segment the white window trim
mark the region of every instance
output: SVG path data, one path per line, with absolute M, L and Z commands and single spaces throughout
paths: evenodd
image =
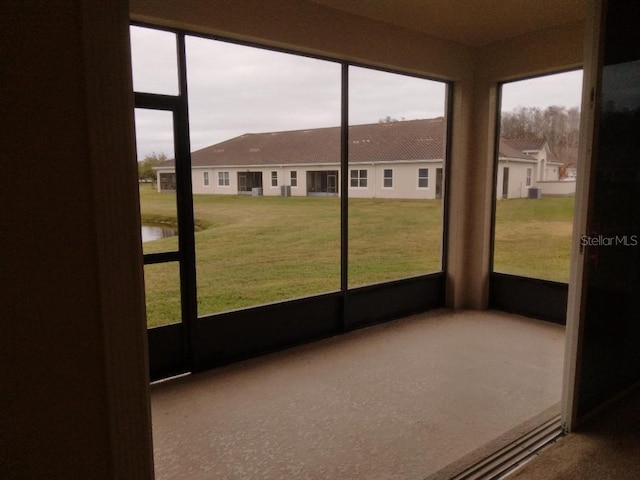
M 363 168 L 353 168 L 349 169 L 349 188 L 352 189 L 368 189 L 369 187 L 369 169 Z M 352 186 L 351 183 L 352 178 L 351 174 L 354 170 L 358 172 L 357 181 L 358 179 L 358 186 Z M 366 173 L 366 178 L 362 178 L 359 173 L 363 171 L 367 172 Z M 366 180 L 366 186 L 360 186 L 360 182 L 362 179 Z
M 203 171 L 203 187 L 206 188 L 211 188 L 211 180 L 210 176 L 209 171 Z
M 430 168 L 426 167 L 419 167 L 416 172 L 416 188 L 420 190 L 426 190 L 430 189 L 431 184 L 430 179 Z M 420 186 L 420 182 L 421 178 L 427 180 L 427 185 L 426 187 L 422 186 Z M 420 174 L 420 170 L 424 170 L 428 171 L 426 177 L 421 177 Z
M 291 188 L 298 188 L 299 184 L 299 182 L 298 171 L 296 170 L 292 171 L 290 171 L 289 180 L 290 178 L 290 184 Z M 293 184 L 293 180 L 291 176 L 292 172 L 296 174 L 295 180 L 296 184 L 294 186 Z
M 393 190 L 394 188 L 394 169 L 392 168 L 383 168 L 382 174 L 382 184 L 381 188 L 384 189 L 389 190 Z M 389 187 L 385 186 L 385 180 L 388 178 L 384 176 L 386 171 L 390 171 L 391 172 L 391 176 L 390 178 L 391 182 L 391 186 Z
M 228 171 L 218 171 L 217 173 L 218 183 L 218 187 L 223 188 L 230 188 L 230 172 Z M 227 174 L 226 179 L 228 183 L 228 184 L 221 183 L 222 180 L 224 180 L 224 177 L 221 177 L 221 174 L 225 174 L 226 173 Z
M 271 170 L 270 173 L 270 188 L 279 188 L 279 178 L 278 171 L 276 170 Z M 273 177 L 274 172 L 275 174 L 276 185 L 273 185 L 274 175 Z

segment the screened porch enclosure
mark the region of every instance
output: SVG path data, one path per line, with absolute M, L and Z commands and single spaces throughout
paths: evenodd
M 237 176 L 238 186 L 238 193 L 240 194 L 249 195 L 253 193 L 254 189 L 262 189 L 263 187 L 262 172 L 238 172 Z
M 338 170 L 333 170 L 331 171 L 307 171 L 307 196 L 338 196 Z

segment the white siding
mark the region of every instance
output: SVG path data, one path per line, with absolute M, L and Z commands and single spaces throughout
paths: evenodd
M 349 165 L 349 175 L 352 170 L 365 170 L 367 174 L 366 187 L 351 187 L 351 178 L 349 177 L 349 196 L 353 198 L 388 198 L 411 199 L 436 199 L 436 185 L 438 177 L 437 172 L 439 168 L 444 172 L 442 161 L 417 161 L 415 162 L 400 162 L 353 164 Z M 292 186 L 291 191 L 291 196 L 307 196 L 308 192 L 307 177 L 307 172 L 315 172 L 334 171 L 338 172 L 337 180 L 338 192 L 341 188 L 340 167 L 337 163 L 327 165 L 303 165 L 244 167 L 193 167 L 192 172 L 193 194 L 219 194 L 238 195 L 238 172 L 262 172 L 263 196 L 281 196 L 281 186 L 291 186 L 290 177 L 292 171 L 297 172 L 297 186 Z M 423 188 L 418 183 L 419 169 L 428 169 L 428 186 Z M 384 187 L 384 170 L 392 170 L 392 187 Z M 229 186 L 219 185 L 219 172 L 228 172 Z M 271 179 L 273 171 L 277 172 L 278 183 L 277 187 L 272 187 Z M 209 186 L 204 185 L 204 172 L 209 174 Z M 444 174 L 441 178 L 444 185 Z
M 503 189 L 504 169 L 509 168 L 508 189 L 507 199 L 524 198 L 528 198 L 527 173 L 527 169 L 532 168 L 532 187 L 537 185 L 536 179 L 537 169 L 535 163 L 531 163 L 501 160 L 498 164 L 497 180 L 496 187 L 496 198 L 503 199 Z

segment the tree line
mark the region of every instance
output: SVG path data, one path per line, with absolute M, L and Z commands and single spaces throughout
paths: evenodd
M 146 155 L 142 161 L 138 162 L 138 169 L 139 181 L 144 181 L 156 183 L 157 179 L 157 171 L 153 169 L 159 164 L 164 162 L 169 159 L 165 153 L 158 154 L 154 152 L 153 153 Z
M 501 137 L 509 139 L 522 139 L 545 138 L 549 143 L 550 148 L 557 158 L 565 163 L 572 163 L 577 159 L 580 125 L 580 107 L 569 107 L 553 105 L 543 109 L 536 107 L 519 107 L 509 112 L 502 112 L 501 119 Z

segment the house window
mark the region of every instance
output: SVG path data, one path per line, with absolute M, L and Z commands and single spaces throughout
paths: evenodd
M 419 169 L 418 170 L 418 188 L 428 188 L 429 186 L 429 170 L 426 168 L 421 168 Z
M 203 185 L 204 187 L 208 187 L 210 186 L 209 177 L 209 172 L 203 172 Z
M 362 169 L 360 170 L 351 170 L 350 175 L 350 186 L 353 188 L 367 188 L 367 169 Z
M 298 186 L 297 179 L 297 171 L 291 171 L 290 174 L 290 183 L 291 187 L 296 187 Z
M 384 169 L 383 174 L 383 187 L 386 188 L 392 188 L 393 186 L 393 170 L 391 169 Z
M 277 171 L 272 171 L 271 174 L 271 186 L 273 187 L 277 187 L 278 185 L 278 176 Z
M 228 186 L 230 185 L 229 176 L 229 172 L 218 172 L 218 185 L 221 186 Z
M 526 173 L 526 186 L 528 187 L 532 185 L 532 168 L 527 168 Z

